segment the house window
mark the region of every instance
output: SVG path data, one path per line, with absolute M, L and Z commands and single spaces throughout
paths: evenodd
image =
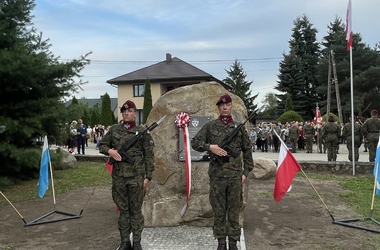
M 134 97 L 143 97 L 144 95 L 144 84 L 140 84 L 138 85 L 134 85 Z
M 143 120 L 143 110 L 137 110 L 137 114 L 135 120 L 136 124 L 142 124 Z

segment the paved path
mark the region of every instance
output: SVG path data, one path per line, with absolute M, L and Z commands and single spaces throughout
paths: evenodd
M 217 242 L 214 238 L 212 232 L 212 228 L 206 227 L 179 226 L 177 227 L 165 227 L 145 228 L 143 232 L 142 245 L 144 250 L 215 250 L 217 247 Z M 304 151 L 299 151 L 293 155 L 298 160 L 327 161 L 327 155 L 323 154 L 317 153 L 316 146 L 314 145 L 313 153 L 307 153 Z M 278 161 L 278 153 L 272 152 L 273 151 L 265 152 L 257 151 L 253 153 L 253 157 L 263 157 Z M 341 144 L 340 147 L 337 159 L 339 161 L 348 161 L 348 152 L 345 144 Z M 85 150 L 86 155 L 101 155 L 95 147 L 95 144 L 90 142 Z M 245 243 L 244 232 L 242 228 L 241 240 L 238 244 L 238 248 L 241 250 L 251 249 L 253 248 L 246 248 Z M 361 161 L 368 161 L 368 152 L 363 152 L 364 148 L 363 145 L 359 152 Z

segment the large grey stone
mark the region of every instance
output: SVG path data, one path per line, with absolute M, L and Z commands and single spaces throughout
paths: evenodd
M 54 169 L 57 170 L 64 170 L 72 168 L 76 168 L 78 167 L 78 163 L 77 160 L 74 155 L 69 154 L 67 151 L 59 147 L 59 148 L 56 149 L 56 152 L 59 153 L 63 154 L 63 158 L 61 162 L 54 165 Z
M 276 165 L 273 160 L 261 157 L 258 157 L 254 159 L 254 164 L 255 166 L 252 172 L 252 175 L 257 179 L 268 179 L 274 177 L 276 173 Z
M 216 82 L 206 82 L 204 83 L 181 87 L 168 92 L 159 98 L 155 104 L 147 120 L 148 126 L 166 114 L 166 118 L 160 125 L 151 132 L 155 143 L 155 170 L 153 174 L 153 178 L 148 187 L 143 208 L 146 226 L 173 226 L 184 224 L 202 226 L 211 226 L 213 222 L 213 214 L 208 200 L 209 188 L 209 178 L 207 173 L 209 162 L 192 162 L 192 182 L 191 195 L 189 201 L 189 205 L 185 214 L 181 217 L 180 213 L 183 207 L 186 203 L 186 177 L 185 162 L 179 162 L 179 136 L 183 136 L 175 124 L 176 115 L 182 112 L 188 113 L 190 116 L 211 116 L 213 120 L 219 115 L 216 103 L 219 97 L 229 92 Z M 243 101 L 236 95 L 229 93 L 232 97 L 233 109 L 232 115 L 234 120 L 242 123 L 248 115 Z M 247 192 L 244 192 L 245 201 Z M 247 122 L 247 130 L 250 126 Z

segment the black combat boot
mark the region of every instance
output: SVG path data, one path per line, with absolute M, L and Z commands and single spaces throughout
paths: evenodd
M 131 247 L 131 242 L 127 241 L 129 242 L 122 242 L 116 250 L 133 250 L 132 245 Z
M 224 238 L 218 238 L 218 245 L 217 250 L 227 250 L 226 243 L 226 239 Z
M 229 238 L 229 250 L 238 250 L 237 245 L 237 241 L 233 239 Z
M 143 250 L 140 242 L 134 242 L 133 245 L 133 250 Z

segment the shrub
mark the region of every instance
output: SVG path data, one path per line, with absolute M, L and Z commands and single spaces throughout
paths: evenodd
M 283 124 L 284 124 L 288 122 L 296 121 L 303 122 L 303 120 L 301 116 L 296 112 L 292 110 L 291 110 L 284 112 L 277 120 Z

